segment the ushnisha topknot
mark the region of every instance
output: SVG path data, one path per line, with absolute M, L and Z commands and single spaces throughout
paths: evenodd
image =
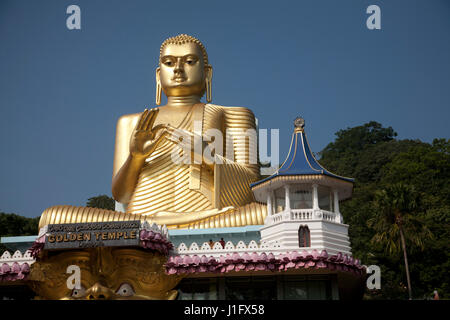
M 206 65 L 208 65 L 208 56 L 205 48 L 201 41 L 196 38 L 186 34 L 179 34 L 179 35 L 166 39 L 162 44 L 160 48 L 160 60 L 162 55 L 162 51 L 165 46 L 169 44 L 176 44 L 180 45 L 186 43 L 193 43 L 197 44 L 200 48 L 202 52 L 205 66 Z

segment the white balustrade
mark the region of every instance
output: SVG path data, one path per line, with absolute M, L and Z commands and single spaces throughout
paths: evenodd
M 272 216 L 267 216 L 266 221 L 266 225 L 270 225 L 279 223 L 285 221 L 295 221 L 318 220 L 323 220 L 338 223 L 340 223 L 340 218 L 338 213 L 333 212 L 324 210 L 302 209 L 290 209 L 292 210 L 285 211 L 271 215 Z
M 312 220 L 313 218 L 313 210 L 307 209 L 294 209 L 292 210 L 291 211 L 291 220 L 297 221 L 308 220 Z
M 323 211 L 322 209 L 323 218 L 324 220 L 329 221 L 335 222 L 336 218 L 336 214 L 333 212 L 327 211 Z

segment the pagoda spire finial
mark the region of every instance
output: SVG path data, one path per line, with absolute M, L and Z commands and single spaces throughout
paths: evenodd
M 305 121 L 303 117 L 299 116 L 294 121 L 295 132 L 303 132 L 304 130 L 305 125 Z

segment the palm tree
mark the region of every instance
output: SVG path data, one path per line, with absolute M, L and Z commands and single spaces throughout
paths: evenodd
M 377 232 L 372 239 L 372 243 L 380 243 L 386 245 L 385 249 L 390 254 L 398 254 L 402 249 L 403 253 L 408 287 L 409 299 L 412 300 L 412 292 L 406 246 L 407 242 L 422 249 L 424 248 L 424 240 L 432 237 L 431 232 L 422 223 L 419 217 L 416 215 L 419 209 L 419 195 L 412 186 L 400 183 L 389 186 L 382 190 L 376 192 L 374 203 L 377 213 L 374 218 L 370 219 L 367 223 Z

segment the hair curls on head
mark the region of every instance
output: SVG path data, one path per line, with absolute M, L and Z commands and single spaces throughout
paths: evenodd
M 177 44 L 179 45 L 187 43 L 194 43 L 198 45 L 202 51 L 204 63 L 206 65 L 208 65 L 208 56 L 205 48 L 201 41 L 196 38 L 186 34 L 182 34 L 175 36 L 167 39 L 163 42 L 160 48 L 160 60 L 162 55 L 162 51 L 165 46 L 169 44 Z

